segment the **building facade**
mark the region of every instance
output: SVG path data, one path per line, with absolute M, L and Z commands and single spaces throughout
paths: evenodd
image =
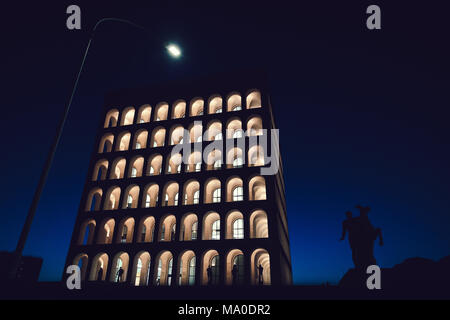
M 276 128 L 266 87 L 259 77 L 246 78 L 242 77 L 238 81 L 206 80 L 158 87 L 117 91 L 107 95 L 65 266 L 80 265 L 82 281 L 122 282 L 133 286 L 224 285 L 288 285 L 292 283 L 292 275 L 281 157 L 270 159 L 279 143 L 270 130 Z M 270 166 L 270 162 L 280 168 L 274 174 L 262 175 L 261 168 Z

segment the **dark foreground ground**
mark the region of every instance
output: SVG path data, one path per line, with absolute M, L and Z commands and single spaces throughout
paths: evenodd
M 335 286 L 290 286 L 280 287 L 274 286 L 252 287 L 217 287 L 213 288 L 205 287 L 128 287 L 108 284 L 83 284 L 82 290 L 68 290 L 63 283 L 54 283 L 42 282 L 33 286 L 9 285 L 3 284 L 0 290 L 0 298 L 10 300 L 22 299 L 33 300 L 133 300 L 263 300 L 337 300 L 360 299 L 367 300 L 404 299 L 450 299 L 450 288 L 419 288 L 415 290 L 399 290 L 387 289 L 375 290 L 342 288 Z
M 83 282 L 80 290 L 68 290 L 65 282 L 40 282 L 14 283 L 0 282 L 0 299 L 15 300 L 19 299 L 40 300 L 167 300 L 178 300 L 182 301 L 193 300 L 251 300 L 255 301 L 266 300 L 351 300 L 355 299 L 366 300 L 415 299 L 450 299 L 450 255 L 437 261 L 421 258 L 410 258 L 391 268 L 381 268 L 381 289 L 368 290 L 366 283 L 368 276 L 366 272 L 349 269 L 337 286 L 278 286 L 194 287 L 131 287 L 126 283 L 119 284 L 108 282 Z

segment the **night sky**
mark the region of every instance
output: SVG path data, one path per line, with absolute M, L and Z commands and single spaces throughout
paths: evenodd
M 303 1 L 295 6 L 275 2 L 270 6 L 257 2 L 226 2 L 226 6 L 196 5 L 181 7 L 173 2 L 162 7 L 143 2 L 121 1 L 121 5 L 98 1 L 82 2 L 78 1 L 36 2 L 2 5 L 1 96 L 2 177 L 0 239 L 0 251 L 14 249 L 60 117 L 69 96 L 91 29 L 98 19 L 111 16 L 129 19 L 148 28 L 150 36 L 127 25 L 108 23 L 99 28 L 89 54 L 56 157 L 32 226 L 24 254 L 44 257 L 40 280 L 60 280 L 86 176 L 105 93 L 116 88 L 142 86 L 250 67 L 264 68 L 269 74 L 273 109 L 280 134 L 285 180 L 293 274 L 295 283 L 302 284 L 329 282 L 336 283 L 352 264 L 348 242 L 338 242 L 345 211 L 359 203 L 373 207 L 370 216 L 374 225 L 383 228 L 385 247 L 376 246 L 375 253 L 380 266 L 390 267 L 410 257 L 419 256 L 434 259 L 450 254 L 450 218 L 449 77 L 448 12 L 438 5 L 428 2 L 396 1 L 396 5 L 376 1 Z M 82 31 L 69 31 L 66 27 L 66 6 L 77 3 L 82 9 Z M 380 4 L 382 12 L 382 30 L 370 31 L 365 26 L 367 5 Z M 177 42 L 183 49 L 183 58 L 175 61 L 166 55 L 163 47 L 169 42 Z

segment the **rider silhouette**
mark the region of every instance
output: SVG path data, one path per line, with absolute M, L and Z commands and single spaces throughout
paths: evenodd
M 363 207 L 357 204 L 356 208 L 358 208 L 360 212 L 360 217 L 353 217 L 351 212 L 346 212 L 347 219 L 343 223 L 342 236 L 340 240 L 344 240 L 347 232 L 349 235 L 349 242 L 352 252 L 352 258 L 356 269 L 365 269 L 367 266 L 376 264 L 376 260 L 373 253 L 374 242 L 378 236 L 380 240 L 380 245 L 384 245 L 380 228 L 374 228 L 368 217 L 368 212 L 370 211 L 370 207 Z

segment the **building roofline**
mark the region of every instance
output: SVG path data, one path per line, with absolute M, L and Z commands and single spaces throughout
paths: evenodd
M 138 107 L 146 103 L 155 104 L 161 101 L 165 101 L 170 104 L 177 99 L 183 99 L 187 101 L 198 96 L 208 96 L 216 94 L 222 95 L 222 98 L 226 98 L 225 94 L 234 91 L 240 92 L 243 96 L 247 94 L 249 90 L 256 89 L 266 92 L 268 91 L 268 76 L 265 70 L 250 68 L 230 71 L 231 72 L 214 73 L 207 75 L 192 77 L 187 76 L 182 79 L 155 84 L 132 88 L 124 88 L 111 91 L 106 93 L 105 98 L 105 107 L 109 108 L 116 105 L 120 106 L 131 105 Z M 240 91 L 245 90 L 245 92 Z

